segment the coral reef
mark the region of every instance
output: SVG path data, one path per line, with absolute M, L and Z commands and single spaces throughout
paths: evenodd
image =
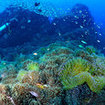
M 87 104 L 93 102 L 94 96 L 95 94 L 96 100 L 95 98 L 96 102 L 102 92 L 104 92 L 105 78 L 105 57 L 101 53 L 96 50 L 92 50 L 92 49 L 96 49 L 92 46 L 90 50 L 90 47 L 82 48 L 77 47 L 79 46 L 75 46 L 75 44 L 78 45 L 79 43 L 78 41 L 66 42 L 59 42 L 61 41 L 54 43 L 50 44 L 47 46 L 39 49 L 35 51 L 38 55 L 33 55 L 34 51 L 33 50 L 32 54 L 27 55 L 19 54 L 15 57 L 14 62 L 2 61 L 6 62 L 5 66 L 1 67 L 0 73 L 1 77 L 0 82 L 1 80 L 0 89 L 0 104 L 12 105 L 22 105 L 26 104 L 30 105 L 34 104 L 38 105 L 59 104 L 62 104 L 66 102 L 68 105 L 71 103 L 76 104 L 78 103 L 82 105 L 83 103 Z M 101 95 L 102 98 L 104 96 L 102 95 Z M 57 100 L 59 100 L 59 103 L 58 102 Z M 2 62 L 1 65 L 3 64 Z
M 2 13 L 0 13 L 0 23 L 1 27 L 4 23 L 10 22 L 10 26 L 0 33 L 0 93 L 0 105 L 90 105 L 105 104 L 105 57 L 99 49 L 104 50 L 104 45 L 105 41 L 103 39 L 103 43 L 99 40 L 99 36 L 103 37 L 97 29 L 98 25 L 95 23 L 93 18 L 87 6 L 80 4 L 78 4 L 73 7 L 69 16 L 65 16 L 58 19 L 49 20 L 51 17 L 48 18 L 27 10 L 23 10 L 21 7 L 17 8 L 13 7 L 8 8 Z M 10 21 L 15 18 L 16 22 Z M 44 11 L 41 12 L 44 13 Z

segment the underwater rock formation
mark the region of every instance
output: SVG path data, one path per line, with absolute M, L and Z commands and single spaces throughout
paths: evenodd
M 10 20 L 15 18 L 17 20 L 16 24 L 14 21 L 10 26 L 9 25 L 4 33 L 3 32 L 4 36 L 1 38 L 0 39 L 0 47 L 7 47 L 21 45 L 25 43 L 26 42 L 32 42 L 36 47 L 36 42 L 39 46 L 43 45 L 43 42 L 46 45 L 50 43 L 54 42 L 58 40 L 80 40 L 78 39 L 83 40 L 87 42 L 87 44 L 92 45 L 96 45 L 97 41 L 97 31 L 94 24 L 94 20 L 90 12 L 86 6 L 81 4 L 77 4 L 72 8 L 71 13 L 69 16 L 62 17 L 60 18 L 56 18 L 50 23 L 49 19 L 48 18 L 27 10 L 25 10 L 19 7 L 17 8 L 12 7 L 8 8 L 4 12 L 0 14 L 0 21 L 1 21 L 0 25 L 2 25 L 10 21 Z

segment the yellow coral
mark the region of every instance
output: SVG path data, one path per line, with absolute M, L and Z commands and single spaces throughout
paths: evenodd
M 17 76 L 17 80 L 21 81 L 23 78 L 28 72 L 24 70 L 20 70 Z
M 65 89 L 71 89 L 86 82 L 90 88 L 93 92 L 99 92 L 105 85 L 105 77 L 103 76 L 92 76 L 91 71 L 91 69 L 93 73 L 94 70 L 89 62 L 81 58 L 76 58 L 74 59 L 73 59 L 66 64 L 63 69 L 61 73 L 61 78 L 62 84 L 63 84 Z
M 89 64 L 88 61 L 81 58 L 75 58 L 71 60 L 64 66 L 64 71 L 63 69 L 62 73 L 65 73 L 70 76 L 74 76 L 80 73 L 85 71 L 89 71 L 91 68 L 90 62 Z
M 39 67 L 38 63 L 35 62 L 31 62 L 33 63 L 30 63 L 27 65 L 27 69 L 30 70 L 32 70 L 39 71 Z

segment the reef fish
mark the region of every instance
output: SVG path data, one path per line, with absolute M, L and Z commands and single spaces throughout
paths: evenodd
M 23 8 L 28 9 L 31 11 L 33 11 L 38 14 L 48 17 L 57 18 L 62 17 L 68 15 L 70 15 L 70 11 L 72 7 L 73 5 L 74 7 L 75 2 L 72 2 L 72 0 L 65 0 L 67 1 L 63 0 L 14 0 L 12 4 L 16 6 L 19 6 Z

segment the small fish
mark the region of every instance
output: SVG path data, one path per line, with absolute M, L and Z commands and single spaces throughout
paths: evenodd
M 35 2 L 34 6 L 35 4 L 35 8 L 36 7 L 40 5 L 40 3 Z
M 46 84 L 43 85 L 39 83 L 36 84 L 37 87 L 42 89 L 47 88 L 50 86 Z
M 39 88 L 44 89 L 46 87 L 41 84 L 37 83 L 36 86 Z
M 40 96 L 35 92 L 33 91 L 30 91 L 31 95 L 35 96 L 36 97 Z
M 81 48 L 83 48 L 83 46 L 81 45 L 77 45 Z
M 88 43 L 82 40 L 81 42 L 84 44 L 86 44 Z

